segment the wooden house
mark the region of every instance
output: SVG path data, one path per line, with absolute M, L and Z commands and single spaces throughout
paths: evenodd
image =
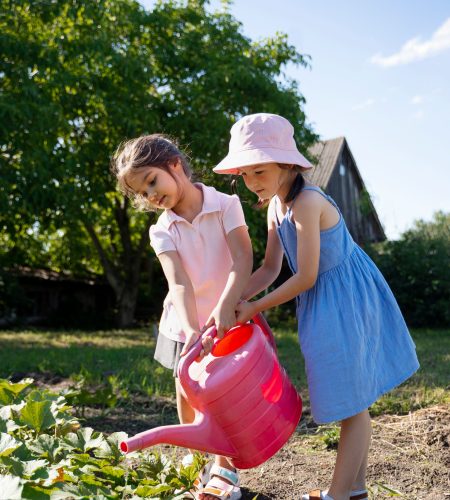
M 315 166 L 310 175 L 311 182 L 319 186 L 336 201 L 342 213 L 347 226 L 355 241 L 361 245 L 367 243 L 382 241 L 386 239 L 384 231 L 358 168 L 345 137 L 339 137 L 334 139 L 316 142 L 309 150 L 310 156 L 314 158 L 313 162 Z
M 9 281 L 14 280 L 20 298 L 14 308 L 13 314 L 7 317 L 0 317 L 0 327 L 19 321 L 19 323 L 66 326 L 92 326 L 105 324 L 113 315 L 113 309 L 115 301 L 113 291 L 101 276 L 86 278 L 77 278 L 66 272 L 57 272 L 47 269 L 40 269 L 23 266 L 18 266 L 7 271 Z

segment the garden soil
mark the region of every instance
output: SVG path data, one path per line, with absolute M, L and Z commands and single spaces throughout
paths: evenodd
M 438 405 L 415 411 L 406 415 L 385 415 L 372 418 L 373 435 L 369 458 L 367 479 L 370 499 L 398 498 L 412 500 L 450 500 L 450 406 Z M 336 453 L 336 428 L 316 428 L 306 407 L 297 430 L 282 450 L 264 464 L 256 468 L 241 471 L 241 481 L 244 500 L 259 499 L 299 500 L 302 494 L 316 487 L 326 488 L 330 484 Z M 84 425 L 106 433 L 123 431 L 131 435 L 153 427 L 177 423 L 176 405 L 173 399 L 160 397 L 146 398 L 140 396 L 135 398 L 125 406 L 106 411 L 95 408 L 86 408 Z M 36 374 L 30 374 L 38 383 L 57 391 L 68 384 L 66 380 L 44 380 Z M 161 445 L 160 451 L 180 458 L 185 450 Z

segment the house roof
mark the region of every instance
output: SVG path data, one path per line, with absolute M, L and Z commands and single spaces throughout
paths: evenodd
M 326 188 L 333 172 L 345 143 L 345 137 L 338 137 L 338 138 L 317 142 L 308 149 L 308 151 L 313 158 L 313 163 L 315 166 L 312 170 L 310 178 L 311 182 L 321 187 Z
M 11 275 L 19 277 L 36 279 L 41 281 L 60 282 L 66 282 L 81 283 L 89 285 L 102 284 L 104 280 L 101 276 L 81 277 L 76 277 L 72 275 L 72 273 L 65 271 L 57 272 L 49 269 L 39 268 L 32 268 L 28 266 L 19 266 L 21 265 L 6 269 Z

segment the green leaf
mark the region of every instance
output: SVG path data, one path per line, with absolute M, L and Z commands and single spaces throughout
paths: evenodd
M 61 448 L 59 441 L 53 437 L 44 433 L 35 440 L 28 443 L 28 449 L 32 452 L 39 457 L 46 458 L 52 463 L 55 461 L 57 453 Z
M 115 481 L 119 480 L 123 477 L 124 477 L 125 473 L 124 469 L 123 469 L 119 467 L 107 466 L 101 468 L 100 473 L 106 477 Z
M 21 500 L 24 483 L 19 477 L 8 475 L 0 475 L 0 500 Z
M 8 405 L 14 402 L 18 395 L 31 384 L 33 383 L 33 379 L 29 378 L 28 379 L 24 379 L 17 383 L 12 383 L 9 381 L 4 379 L 0 379 L 0 403 L 3 405 Z
M 136 490 L 136 495 L 143 497 L 156 497 L 163 493 L 173 492 L 174 488 L 168 485 L 161 484 L 161 485 L 153 487 L 151 486 L 139 486 Z
M 39 459 L 41 460 L 34 460 L 22 462 L 23 467 L 23 471 L 22 473 L 24 477 L 28 477 L 34 479 L 38 478 L 36 477 L 31 477 L 34 476 L 39 470 L 43 470 L 45 471 L 47 470 L 48 462 L 45 460 Z
M 1 433 L 0 436 L 0 456 L 7 456 L 14 452 L 16 449 L 20 447 L 22 443 L 10 435 L 5 433 Z
M 93 429 L 88 427 L 89 428 L 83 428 L 79 430 L 75 433 L 70 433 L 64 438 L 64 442 L 72 447 L 81 451 L 86 452 L 92 449 L 97 448 L 102 444 L 105 440 L 102 434 L 94 431 Z
M 119 447 L 120 443 L 128 437 L 126 433 L 122 432 L 118 432 L 110 435 L 102 442 L 94 452 L 97 457 L 108 458 L 115 463 L 119 462 L 124 456 Z
M 52 496 L 51 490 L 45 488 L 35 484 L 29 483 L 25 483 L 23 489 L 22 496 L 23 500 L 50 500 Z
M 20 414 L 20 422 L 39 433 L 43 430 L 47 429 L 56 423 L 56 422 L 51 410 L 51 401 L 46 400 L 40 401 L 29 400 L 21 411 Z

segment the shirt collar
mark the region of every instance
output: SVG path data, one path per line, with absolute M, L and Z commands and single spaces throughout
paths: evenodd
M 216 212 L 221 210 L 220 203 L 218 193 L 215 188 L 205 185 L 201 183 L 195 183 L 195 185 L 201 187 L 203 194 L 203 203 L 202 208 L 200 212 L 196 217 L 198 217 L 203 214 Z M 168 208 L 165 213 L 169 227 L 173 222 L 187 222 L 185 219 Z

